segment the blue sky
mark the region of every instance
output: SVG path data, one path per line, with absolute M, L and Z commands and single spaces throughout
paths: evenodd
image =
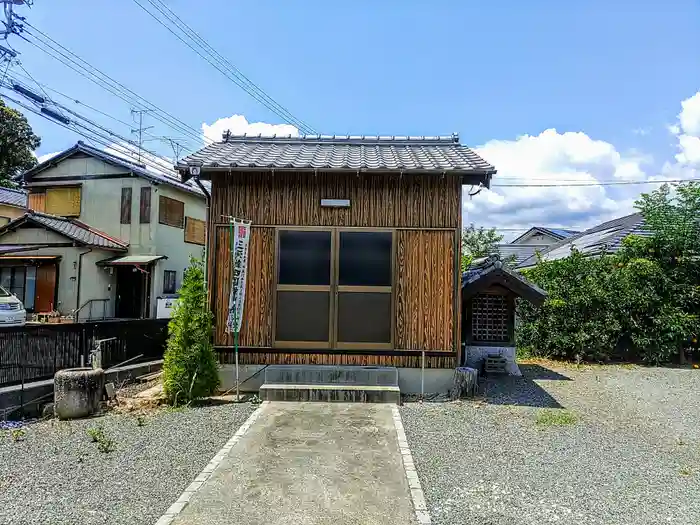
M 693 121 L 674 135 L 667 126 L 677 124 L 682 101 L 689 99 L 699 90 L 700 2 L 684 0 L 670 2 L 630 1 L 430 2 L 426 1 L 280 2 L 165 0 L 172 9 L 242 71 L 278 101 L 322 133 L 433 135 L 458 132 L 463 143 L 474 147 L 497 167 L 503 180 L 513 177 L 594 180 L 695 174 L 692 161 L 678 161 L 682 134 L 693 138 Z M 281 123 L 280 118 L 259 104 L 192 52 L 130 0 L 75 0 L 68 2 L 36 0 L 33 9 L 19 9 L 30 23 L 108 74 L 193 127 L 241 114 L 250 122 Z M 652 186 L 631 186 L 622 190 L 615 188 L 527 190 L 533 199 L 522 201 L 521 189 L 497 189 L 465 202 L 465 220 L 510 229 L 535 223 L 578 228 L 630 209 L 635 194 Z M 130 107 L 17 37 L 10 38 L 25 68 L 39 81 L 125 121 L 130 119 Z M 43 141 L 38 155 L 65 149 L 80 137 L 30 114 L 30 122 Z M 76 107 L 80 111 L 126 135 L 130 129 Z M 174 135 L 173 131 L 147 119 L 156 135 Z M 150 144 L 162 154 L 173 154 L 165 145 Z M 532 140 L 517 140 L 527 134 Z

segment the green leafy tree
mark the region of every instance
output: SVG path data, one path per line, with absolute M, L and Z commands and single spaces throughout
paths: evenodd
M 462 271 L 467 269 L 473 260 L 493 254 L 497 249 L 497 244 L 502 241 L 503 236 L 497 233 L 495 228 L 486 229 L 483 227 L 476 228 L 474 224 L 470 224 L 467 228 L 464 228 L 462 232 L 461 245 L 462 250 L 461 257 L 461 263 Z
M 34 134 L 25 117 L 18 111 L 7 106 L 4 101 L 0 98 L 0 186 L 9 187 L 16 186 L 12 178 L 22 172 L 31 168 L 36 165 L 36 158 L 32 152 L 40 146 L 40 138 Z
M 169 402 L 174 405 L 186 404 L 195 399 L 208 396 L 214 393 L 219 384 L 217 359 L 212 344 L 212 316 L 206 304 L 207 295 L 204 280 L 204 268 L 201 260 L 191 259 L 190 265 L 185 272 L 179 294 L 179 300 L 169 325 L 169 337 L 163 365 L 163 381 L 164 393 Z

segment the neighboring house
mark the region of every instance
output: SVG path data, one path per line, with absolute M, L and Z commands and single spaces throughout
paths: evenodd
M 0 226 L 2 226 L 25 213 L 27 205 L 27 196 L 26 191 L 19 189 L 13 189 L 2 187 L 0 187 Z
M 557 260 L 569 256 L 573 247 L 587 256 L 594 256 L 606 253 L 615 253 L 620 247 L 624 238 L 631 234 L 646 236 L 652 235 L 649 231 L 644 229 L 644 222 L 641 213 L 636 213 L 606 222 L 584 231 L 563 239 L 539 253 L 543 261 Z M 518 269 L 528 268 L 537 264 L 537 256 L 533 255 L 519 263 Z
M 28 192 L 28 212 L 0 228 L 0 274 L 2 281 L 22 299 L 29 311 L 42 312 L 57 310 L 63 315 L 74 315 L 77 309 L 79 319 L 104 316 L 130 318 L 155 316 L 157 298 L 177 291 L 191 256 L 202 256 L 205 233 L 205 197 L 199 188 L 164 174 L 150 171 L 142 165 L 79 143 L 23 174 L 23 183 Z
M 497 245 L 497 250 L 502 260 L 512 266 L 517 266 L 537 253 L 542 253 L 546 251 L 554 244 L 575 235 L 580 232 L 572 230 L 535 226 L 509 243 L 501 244 Z
M 458 137 L 266 137 L 225 135 L 223 142 L 213 143 L 177 164 L 185 181 L 193 174 L 212 181 L 212 234 L 209 255 L 212 310 L 215 318 L 214 342 L 222 363 L 230 363 L 235 339 L 226 329 L 231 281 L 231 253 L 227 215 L 252 221 L 246 296 L 240 336 L 240 364 L 260 368 L 269 364 L 306 364 L 396 366 L 402 391 L 408 380 L 420 386 L 421 357 L 429 375 L 438 374 L 451 384 L 454 367 L 460 363 L 460 267 L 461 197 L 463 185 L 488 185 L 496 169 L 460 143 Z

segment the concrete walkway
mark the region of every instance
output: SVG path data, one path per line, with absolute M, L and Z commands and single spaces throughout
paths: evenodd
M 400 452 L 390 404 L 271 403 L 264 406 L 258 418 L 233 447 L 210 477 L 192 496 L 189 502 L 173 521 L 172 525 L 380 525 L 408 525 L 417 523 Z

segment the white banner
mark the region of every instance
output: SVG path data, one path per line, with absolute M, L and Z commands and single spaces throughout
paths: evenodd
M 250 222 L 237 219 L 233 219 L 233 251 L 232 255 L 233 263 L 232 281 L 229 300 L 227 326 L 227 332 L 232 333 L 234 332 L 239 333 L 241 328 L 245 297 L 247 267 L 248 263 L 248 248 L 250 236 Z

